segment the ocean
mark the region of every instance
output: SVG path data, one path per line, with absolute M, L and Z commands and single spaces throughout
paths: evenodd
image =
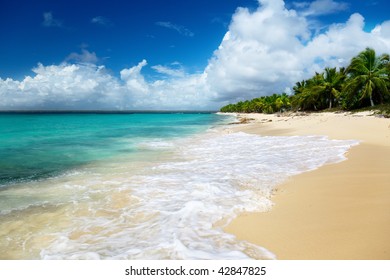
M 239 214 L 248 211 L 269 211 L 272 207 L 272 194 L 276 186 L 286 180 L 290 176 L 315 169 L 325 164 L 338 162 L 345 159 L 344 154 L 357 141 L 331 140 L 324 136 L 294 136 L 290 137 L 262 136 L 232 131 L 230 123 L 235 121 L 235 116 L 207 113 L 145 113 L 109 114 L 52 113 L 18 114 L 2 113 L 0 117 L 0 259 L 274 259 L 274 254 L 261 246 L 238 240 L 234 236 L 223 231 L 223 227 Z

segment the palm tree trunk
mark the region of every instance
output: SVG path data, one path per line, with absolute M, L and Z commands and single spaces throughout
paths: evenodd
M 330 110 L 332 107 L 332 98 L 330 98 L 329 107 Z
M 372 100 L 372 95 L 370 95 L 370 102 L 372 107 L 375 105 L 373 99 Z

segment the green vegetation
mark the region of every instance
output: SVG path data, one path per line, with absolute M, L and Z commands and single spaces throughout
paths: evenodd
M 291 100 L 287 94 L 284 93 L 280 95 L 278 94 L 273 94 L 272 96 L 268 96 L 256 98 L 249 101 L 239 102 L 235 104 L 230 104 L 221 108 L 220 111 L 223 112 L 239 112 L 250 113 L 254 112 L 259 113 L 272 113 L 280 111 L 283 111 L 291 109 Z
M 363 108 L 369 106 L 387 117 L 390 113 L 389 109 L 390 99 L 390 58 L 388 54 L 384 54 L 376 57 L 375 50 L 367 48 L 352 59 L 350 65 L 346 68 L 325 68 L 323 73 L 317 73 L 310 79 L 297 82 L 293 88 L 294 95 L 289 96 L 285 93 L 262 97 L 227 105 L 220 109 L 221 112 L 266 113 L 272 113 L 293 110 L 315 111 L 335 108 L 340 109 L 349 110 Z M 374 104 L 387 104 L 378 107 Z

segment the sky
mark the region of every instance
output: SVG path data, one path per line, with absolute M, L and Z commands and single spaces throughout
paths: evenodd
M 313 1 L 253 0 L 156 0 L 130 1 L 112 0 L 108 1 L 42 0 L 34 1 L 0 0 L 0 110 L 36 109 L 65 110 L 216 110 L 226 104 L 269 94 L 286 92 L 290 93 L 295 82 L 308 78 L 325 67 L 337 67 L 346 66 L 351 58 L 367 47 L 373 47 L 378 54 L 390 52 L 390 5 L 387 0 L 317 0 Z

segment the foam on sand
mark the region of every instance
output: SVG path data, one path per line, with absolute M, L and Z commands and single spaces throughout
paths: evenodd
M 143 144 L 142 148 L 157 149 L 156 153 L 167 148 L 171 152 L 162 161 L 148 164 L 141 168 L 135 169 L 123 161 L 116 164 L 112 162 L 109 169 L 104 168 L 86 169 L 78 174 L 67 176 L 66 180 L 59 178 L 51 180 L 47 192 L 63 198 L 61 202 L 47 198 L 45 205 L 53 205 L 50 211 L 23 216 L 49 224 L 50 228 L 27 233 L 13 232 L 14 236 L 26 234 L 28 238 L 23 249 L 32 253 L 39 251 L 39 257 L 46 259 L 244 259 L 249 258 L 264 259 L 275 258 L 272 253 L 261 247 L 245 241 L 238 241 L 235 236 L 224 232 L 222 228 L 241 212 L 266 211 L 272 207 L 271 195 L 275 187 L 292 175 L 315 169 L 325 164 L 337 162 L 345 159 L 344 154 L 352 145 L 356 145 L 358 141 L 342 140 L 331 140 L 323 136 L 264 137 L 239 132 L 235 133 L 223 133 L 214 131 L 188 139 L 159 143 L 155 138 L 151 144 Z M 48 220 L 42 219 L 43 215 L 50 216 Z

